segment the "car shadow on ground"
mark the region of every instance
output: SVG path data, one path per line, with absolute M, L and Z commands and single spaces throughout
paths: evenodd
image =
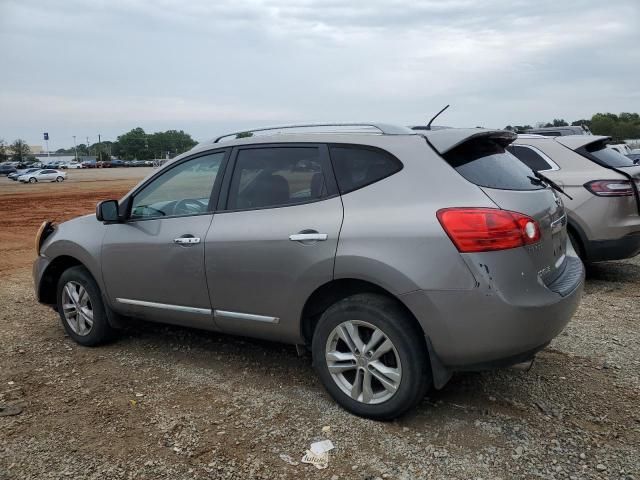
M 590 264 L 586 264 L 586 274 L 587 286 L 592 282 L 627 283 L 636 283 L 640 282 L 640 266 L 636 264 L 625 261 L 616 261 L 614 262 L 606 262 Z
M 244 369 L 256 377 L 263 376 L 265 368 L 275 373 L 274 381 L 286 382 L 289 377 L 305 378 L 304 385 L 328 397 L 313 369 L 311 353 L 307 351 L 299 355 L 294 346 L 250 338 L 132 319 L 130 325 L 122 332 L 121 337 L 113 346 L 129 351 L 127 343 L 136 344 L 144 350 L 167 359 L 167 355 L 184 366 L 209 369 Z M 512 382 L 526 382 L 529 374 L 534 382 L 537 372 L 524 372 L 507 368 L 491 371 L 455 373 L 442 390 L 430 389 L 418 408 L 402 417 L 407 422 L 422 422 L 425 415 L 431 416 L 435 409 L 457 415 L 476 415 L 485 413 L 487 404 L 495 402 L 495 398 L 484 391 L 487 383 L 494 385 L 504 384 L 509 387 L 495 392 L 495 397 L 512 396 Z M 542 366 L 534 367 L 545 369 L 543 361 Z

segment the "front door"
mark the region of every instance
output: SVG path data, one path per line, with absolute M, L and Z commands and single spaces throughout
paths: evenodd
M 335 255 L 343 214 L 342 204 L 331 170 L 326 146 L 311 144 L 280 145 L 239 147 L 234 151 L 233 172 L 225 181 L 221 198 L 225 200 L 214 219 L 207 235 L 205 249 L 207 277 L 217 328 L 231 333 L 292 342 L 299 340 L 299 316 L 305 301 L 315 288 L 332 279 Z
M 204 268 L 204 241 L 213 217 L 214 186 L 219 185 L 226 152 L 220 151 L 184 160 L 169 168 L 145 184 L 132 195 L 130 213 L 125 222 L 107 226 L 102 251 L 102 271 L 107 293 L 115 309 L 123 314 L 172 323 L 213 328 L 212 315 Z

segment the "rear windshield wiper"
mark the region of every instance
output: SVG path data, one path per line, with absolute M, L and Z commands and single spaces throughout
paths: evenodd
M 534 170 L 533 173 L 535 176 L 535 178 L 529 177 L 532 181 L 534 181 L 548 184 L 550 187 L 564 195 L 571 200 L 574 199 L 566 193 L 563 188 L 550 179 L 546 176 L 539 172 Z

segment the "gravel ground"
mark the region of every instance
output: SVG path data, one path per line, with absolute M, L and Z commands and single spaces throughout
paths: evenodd
M 636 260 L 599 266 L 592 271 L 583 304 L 565 333 L 540 355 L 529 373 L 510 370 L 456 376 L 443 391 L 431 393 L 414 413 L 389 424 L 356 418 L 337 407 L 325 394 L 312 371 L 309 358 L 298 358 L 293 347 L 151 324 L 136 323 L 120 340 L 103 348 L 81 348 L 65 337 L 55 312 L 35 304 L 26 267 L 3 279 L 0 289 L 0 361 L 0 403 L 22 406 L 21 415 L 0 417 L 0 479 L 89 478 L 93 479 L 130 478 L 166 479 L 199 478 L 485 478 L 640 478 L 640 386 L 639 377 L 640 262 Z M 331 452 L 328 470 L 318 470 L 306 464 L 288 465 L 278 456 L 285 453 L 298 462 L 311 441 L 330 438 L 337 447 Z
M 583 303 L 565 332 L 542 352 L 530 372 L 511 370 L 456 375 L 443 391 L 431 392 L 414 412 L 392 423 L 376 422 L 355 417 L 338 408 L 321 387 L 307 357 L 298 357 L 293 347 L 162 325 L 135 322 L 116 343 L 93 349 L 80 347 L 65 336 L 56 313 L 34 302 L 27 256 L 9 260 L 0 280 L 0 405 L 21 407 L 20 415 L 0 417 L 0 479 L 180 479 L 273 478 L 364 479 L 394 478 L 501 479 L 520 478 L 539 479 L 640 479 L 640 258 L 591 267 Z M 311 442 L 327 438 L 335 444 L 326 471 L 299 462 Z M 296 466 L 281 460 L 280 454 L 289 455 Z M 3 224 L 0 204 L 0 230 L 8 228 Z

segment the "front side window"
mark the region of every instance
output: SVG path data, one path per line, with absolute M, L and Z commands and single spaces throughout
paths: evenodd
M 201 214 L 210 211 L 210 199 L 214 184 L 224 157 L 225 152 L 218 152 L 189 160 L 169 169 L 151 182 L 135 195 L 133 199 L 130 218 L 135 219 L 142 219 Z
M 550 170 L 553 168 L 541 155 L 531 148 L 525 146 L 515 145 L 510 145 L 506 149 L 526 165 L 534 171 L 539 171 Z
M 326 178 L 323 169 L 319 147 L 272 147 L 241 149 L 238 153 L 229 193 L 228 209 L 233 210 L 254 209 L 292 205 L 321 199 L 327 196 Z
M 354 145 L 330 145 L 330 154 L 340 192 L 341 194 L 345 194 L 385 178 L 401 170 L 403 166 L 401 162 L 389 153 L 382 150 Z

